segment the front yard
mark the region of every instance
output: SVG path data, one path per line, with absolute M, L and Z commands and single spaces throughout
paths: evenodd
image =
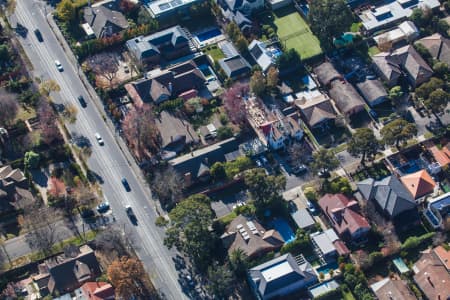
M 266 12 L 260 15 L 259 18 L 262 25 L 266 24 L 271 26 L 277 34 L 281 42 L 286 49 L 294 48 L 300 55 L 303 60 L 323 53 L 318 40 L 311 31 L 308 25 L 298 12 L 297 12 L 293 6 L 287 6 L 289 7 L 279 9 L 272 12 Z

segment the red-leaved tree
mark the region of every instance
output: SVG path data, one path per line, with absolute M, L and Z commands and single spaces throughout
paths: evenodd
M 230 120 L 235 124 L 241 126 L 245 125 L 247 121 L 246 118 L 247 114 L 245 108 L 244 97 L 248 96 L 250 90 L 248 84 L 236 83 L 228 89 L 222 94 L 222 99 L 226 111 Z
M 61 140 L 61 135 L 57 126 L 55 113 L 50 105 L 47 101 L 40 101 L 38 109 L 38 114 L 42 131 L 41 137 L 43 142 L 49 145 L 56 141 Z

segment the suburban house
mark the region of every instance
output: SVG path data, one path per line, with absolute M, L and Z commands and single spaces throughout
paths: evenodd
M 439 299 L 446 300 L 450 299 L 450 275 L 447 269 L 433 250 L 429 249 L 423 252 L 419 260 L 413 265 L 414 277 L 414 281 L 427 298 L 428 299 Z
M 154 103 L 158 104 L 170 99 L 174 99 L 178 97 L 184 98 L 186 100 L 198 96 L 200 92 L 205 89 L 205 82 L 206 80 L 203 74 L 198 68 L 195 62 L 191 60 L 174 66 L 164 70 L 156 69 L 146 73 L 145 77 L 136 81 L 126 84 L 125 87 L 129 96 L 133 101 L 134 105 L 139 107 L 146 103 L 154 102 Z
M 446 249 L 442 246 L 438 246 L 433 249 L 433 252 L 445 267 L 448 270 L 446 271 L 450 271 L 450 251 Z
M 39 274 L 31 277 L 34 282 L 43 295 L 50 293 L 51 294 L 63 294 L 71 292 L 83 285 L 83 284 L 94 280 L 101 274 L 100 267 L 93 250 L 87 245 L 79 247 L 72 247 L 63 254 L 49 259 L 38 266 Z
M 444 37 L 438 33 L 433 34 L 433 35 L 425 37 L 417 41 L 416 44 L 420 44 L 424 46 L 430 53 L 432 58 L 440 61 L 450 65 L 450 40 Z
M 291 216 L 294 221 L 298 227 L 304 230 L 309 230 L 315 227 L 315 221 L 309 212 L 306 208 L 301 208 L 291 213 Z
M 299 109 L 301 113 L 303 120 L 307 123 L 310 128 L 320 128 L 325 129 L 334 123 L 337 115 L 334 109 L 330 99 L 327 95 L 321 93 L 313 98 L 307 99 L 303 98 L 301 99 L 295 100 L 295 104 Z
M 432 69 L 428 65 L 416 50 L 410 44 L 390 52 L 382 52 L 375 55 L 372 58 L 375 69 L 381 78 L 386 82 L 388 86 L 392 86 L 396 84 L 400 75 L 404 74 L 413 88 L 429 80 L 433 73 Z
M 228 77 L 232 79 L 236 79 L 247 76 L 249 74 L 251 70 L 251 66 L 250 65 L 240 54 L 234 56 L 221 59 L 218 62 L 220 66 L 226 75 Z
M 358 182 L 357 186 L 363 197 L 368 201 L 374 201 L 379 209 L 383 212 L 383 214 L 392 219 L 397 217 L 406 212 L 411 212 L 416 210 L 416 204 L 413 197 L 410 193 L 395 175 L 391 175 L 379 181 L 377 181 L 371 178 Z
M 120 6 L 120 1 L 116 0 L 111 1 L 104 1 L 85 7 L 83 11 L 83 15 L 85 23 L 81 25 L 87 36 L 90 37 L 94 36 L 98 38 L 102 38 L 109 37 L 122 31 L 127 29 L 129 26 L 127 19 L 121 12 Z
M 344 240 L 357 243 L 365 240 L 367 235 L 371 228 L 367 220 L 359 212 L 359 203 L 355 200 L 351 200 L 346 196 L 342 194 L 327 194 L 318 200 L 318 204 L 339 236 Z
M 231 22 L 235 22 L 244 33 L 247 30 L 251 29 L 252 23 L 249 18 L 253 13 L 264 8 L 265 0 L 219 0 L 217 2 L 221 8 L 222 14 L 227 20 Z
M 233 137 L 228 139 L 204 148 L 199 149 L 185 155 L 169 160 L 169 164 L 172 165 L 176 172 L 184 179 L 184 183 L 186 187 L 193 185 L 195 183 L 208 181 L 210 178 L 210 167 L 216 162 L 226 162 L 226 154 L 234 152 L 239 149 L 236 139 Z
M 28 189 L 28 180 L 20 169 L 13 169 L 10 165 L 0 166 L 0 215 L 5 214 L 14 210 L 15 209 L 12 203 L 18 198 L 24 198 L 32 202 L 34 201 L 34 197 Z
M 156 118 L 156 125 L 159 131 L 161 138 L 161 146 L 163 153 L 164 159 L 169 159 L 174 157 L 187 146 L 197 144 L 200 140 L 198 135 L 195 131 L 191 124 L 187 121 L 176 116 L 166 111 L 162 111 Z
M 380 5 L 371 7 L 358 13 L 358 17 L 360 18 L 365 32 L 369 33 L 373 33 L 382 29 L 389 28 L 395 24 L 405 20 L 412 15 L 412 13 L 415 8 L 419 8 L 423 10 L 428 9 L 433 10 L 439 8 L 440 4 L 438 0 L 396 0 L 392 1 L 382 1 Z
M 83 295 L 85 300 L 112 300 L 116 299 L 115 297 L 115 293 L 114 289 L 111 284 L 105 282 L 99 281 L 95 282 L 87 282 L 82 285 L 80 289 L 81 289 Z
M 417 298 L 408 287 L 408 284 L 404 281 L 400 279 L 392 279 L 388 277 L 370 285 L 370 288 L 379 300 L 390 300 L 394 299 L 411 300 L 416 300 Z
M 351 84 L 344 80 L 335 80 L 331 82 L 331 87 L 329 91 L 330 96 L 335 102 L 337 107 L 344 116 L 350 117 L 355 114 L 364 110 L 365 105 L 364 101 L 355 89 Z
M 316 232 L 311 234 L 310 237 L 316 253 L 322 262 L 332 262 L 336 261 L 337 256 L 348 256 L 350 253 L 350 251 L 345 244 L 337 235 L 335 231 L 331 228 L 321 232 Z
M 441 171 L 443 167 L 444 167 L 450 164 L 450 143 L 448 143 L 442 147 L 440 148 L 435 145 L 432 141 L 426 141 L 425 144 L 427 150 L 431 155 L 434 159 L 434 163 L 429 165 L 427 169 L 431 172 L 429 173 L 435 174 Z M 432 172 L 434 168 L 435 171 L 436 172 Z
M 335 80 L 344 78 L 342 76 L 334 67 L 330 62 L 325 62 L 313 68 L 313 71 L 321 85 L 325 87 L 329 87 L 330 83 Z
M 239 215 L 228 226 L 221 238 L 223 244 L 226 249 L 228 249 L 228 253 L 232 253 L 235 250 L 240 249 L 250 258 L 252 258 L 263 255 L 269 252 L 279 250 L 284 244 L 284 240 L 278 231 L 272 229 L 267 231 L 255 218 L 249 218 Z
M 419 31 L 415 25 L 412 21 L 404 21 L 395 28 L 391 30 L 381 34 L 373 37 L 378 46 L 382 46 L 387 43 L 393 45 L 402 41 L 405 41 L 409 43 L 413 41 L 419 37 Z
M 426 170 L 421 170 L 414 173 L 405 175 L 399 178 L 401 181 L 416 201 L 420 198 L 433 192 L 437 184 L 436 183 Z
M 255 61 L 261 68 L 263 72 L 266 72 L 271 66 L 275 66 L 277 58 L 283 53 L 279 49 L 273 46 L 267 46 L 266 43 L 258 40 L 254 40 L 249 44 L 248 49 L 250 54 Z
M 450 192 L 447 193 L 433 199 L 428 202 L 427 208 L 424 212 L 424 215 L 431 225 L 436 229 L 440 228 L 443 229 L 450 229 L 450 221 L 449 217 L 450 207 Z
M 305 289 L 317 282 L 317 277 L 314 272 L 310 263 L 304 259 L 302 255 L 294 257 L 289 253 L 257 266 L 250 269 L 248 273 L 248 280 L 255 297 L 259 300 L 278 299 L 300 290 Z
M 193 5 L 202 3 L 204 0 L 157 0 L 155 1 L 145 1 L 144 4 L 147 10 L 152 17 L 160 21 L 166 19 L 170 17 L 189 17 L 190 9 Z
M 188 36 L 185 29 L 177 25 L 173 27 L 169 28 L 147 36 L 141 36 L 131 39 L 126 42 L 126 45 L 131 54 L 141 63 L 148 63 L 159 64 L 162 59 L 167 60 L 172 60 L 190 54 L 191 52 Z M 155 1 L 154 3 L 159 1 Z
M 388 94 L 385 89 L 383 85 L 379 80 L 375 79 L 367 79 L 363 81 L 355 84 L 358 90 L 363 97 L 367 104 L 371 107 L 373 107 L 384 102 L 388 99 Z

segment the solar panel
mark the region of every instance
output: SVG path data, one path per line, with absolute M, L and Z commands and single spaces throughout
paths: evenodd
M 170 4 L 166 3 L 162 3 L 164 4 L 159 4 L 158 6 L 160 10 L 166 10 L 170 8 L 171 7 Z
M 179 6 L 183 3 L 182 0 L 174 0 L 170 2 L 173 8 L 174 7 Z

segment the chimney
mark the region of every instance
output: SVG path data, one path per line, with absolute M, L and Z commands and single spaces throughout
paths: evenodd
M 173 86 L 172 82 L 169 82 L 168 84 L 168 88 L 171 95 L 173 91 Z

